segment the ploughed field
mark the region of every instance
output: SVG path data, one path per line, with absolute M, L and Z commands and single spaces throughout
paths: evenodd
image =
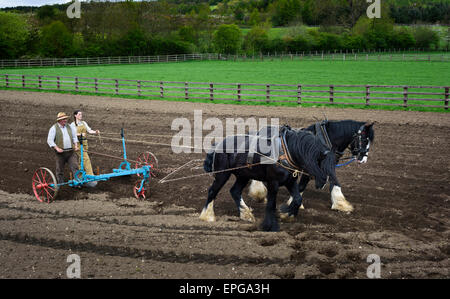
M 1 90 L 0 95 L 1 133 L 0 174 L 0 278 L 65 278 L 69 254 L 78 254 L 81 259 L 81 278 L 367 278 L 367 268 L 373 263 L 366 258 L 372 253 L 381 257 L 381 278 L 447 278 L 450 267 L 449 223 L 450 179 L 450 118 L 444 113 L 319 108 L 269 107 L 139 100 Z M 351 164 L 337 170 L 343 193 L 355 209 L 351 215 L 331 210 L 330 193 L 326 190 L 315 190 L 311 183 L 304 193 L 304 208 L 293 223 L 282 223 L 279 233 L 262 233 L 260 226 L 264 213 L 264 204 L 250 199 L 245 188 L 244 199 L 256 217 L 257 223 L 242 222 L 228 192 L 235 179 L 230 179 L 215 200 L 216 223 L 205 223 L 198 218 L 206 200 L 207 190 L 214 179 L 208 175 L 160 184 L 160 179 L 190 160 L 205 158 L 205 153 L 174 153 L 168 145 L 176 131 L 171 130 L 172 121 L 177 118 L 186 117 L 194 128 L 194 110 L 202 110 L 202 118 L 216 117 L 225 122 L 226 118 L 279 118 L 280 125 L 286 123 L 294 127 L 305 127 L 324 115 L 333 120 L 350 119 L 375 122 L 375 142 L 371 147 L 368 165 Z M 147 201 L 140 201 L 134 198 L 132 190 L 136 177 L 124 177 L 101 182 L 93 189 L 72 190 L 69 186 L 62 188 L 55 202 L 48 204 L 38 202 L 32 194 L 31 177 L 38 167 L 55 168 L 54 154 L 46 144 L 47 133 L 60 110 L 71 114 L 76 108 L 81 108 L 90 127 L 101 130 L 101 139 L 93 136 L 89 139 L 90 151 L 119 157 L 123 154 L 119 131 L 124 126 L 128 159 L 135 159 L 141 152 L 150 151 L 159 159 L 159 175 L 150 182 Z M 107 174 L 119 166 L 120 160 L 91 154 L 93 169 Z M 175 177 L 199 174 L 204 170 L 188 167 Z M 278 197 L 278 206 L 289 197 L 285 188 L 281 188 Z

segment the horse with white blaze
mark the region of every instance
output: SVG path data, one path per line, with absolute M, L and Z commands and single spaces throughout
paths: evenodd
M 304 129 L 316 135 L 322 142 L 329 149 L 335 154 L 337 165 L 344 154 L 345 150 L 349 149 L 354 160 L 361 164 L 367 163 L 370 146 L 374 140 L 374 130 L 373 128 L 374 122 L 361 122 L 352 120 L 334 121 L 325 120 L 314 124 Z M 331 209 L 347 212 L 352 212 L 354 208 L 345 198 L 342 192 L 340 183 L 336 180 L 330 180 L 331 205 Z M 260 181 L 253 180 L 250 185 L 249 192 L 250 197 L 257 200 L 265 200 L 267 196 L 267 187 Z M 298 184 L 301 195 L 311 179 L 311 175 L 303 174 Z M 292 196 L 287 203 L 288 205 L 292 200 Z
M 206 172 L 213 172 L 216 178 L 208 191 L 208 198 L 199 218 L 206 221 L 215 221 L 213 206 L 215 198 L 220 190 L 228 180 L 232 173 L 237 178 L 230 191 L 231 195 L 236 205 L 241 218 L 250 221 L 256 221 L 251 211 L 242 199 L 242 191 L 251 179 L 265 181 L 268 187 L 268 194 L 264 220 L 262 224 L 263 231 L 279 231 L 279 226 L 276 214 L 276 196 L 280 186 L 285 186 L 293 199 L 283 213 L 284 217 L 294 217 L 298 214 L 298 210 L 302 203 L 302 199 L 297 182 L 297 175 L 304 171 L 315 177 L 315 184 L 318 189 L 323 188 L 329 179 L 335 182 L 335 154 L 326 148 L 317 137 L 307 131 L 293 130 L 288 126 L 279 127 L 267 127 L 267 136 L 274 136 L 274 138 L 253 138 L 249 135 L 229 136 L 216 146 L 208 153 L 204 162 L 204 168 Z M 270 148 L 262 146 L 262 141 L 269 142 Z M 274 155 L 272 151 L 279 151 L 280 155 Z

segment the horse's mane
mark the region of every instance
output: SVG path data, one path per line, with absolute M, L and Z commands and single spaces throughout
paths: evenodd
M 328 121 L 327 127 L 330 129 L 334 132 L 339 136 L 345 136 L 349 138 L 353 137 L 353 134 L 357 132 L 361 126 L 365 124 L 367 122 L 361 122 L 353 120 L 344 120 L 340 121 Z M 374 139 L 374 131 L 372 126 L 371 125 L 368 131 L 368 137 L 371 143 L 373 143 Z M 305 129 L 309 131 L 314 131 L 315 129 L 315 124 L 312 125 Z
M 329 152 L 327 148 L 323 145 L 317 137 L 305 130 L 293 130 L 286 126 L 283 126 L 280 131 L 282 135 L 285 130 L 286 134 L 286 140 L 289 152 L 297 165 L 307 171 L 311 175 L 316 177 L 316 179 L 320 179 L 326 181 L 326 175 L 321 168 L 321 162 Z

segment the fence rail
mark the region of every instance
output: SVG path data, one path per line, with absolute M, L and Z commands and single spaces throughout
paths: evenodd
M 373 52 L 367 53 L 353 52 L 330 52 L 311 51 L 307 52 L 287 53 L 280 54 L 262 53 L 251 55 L 231 55 L 212 53 L 186 54 L 147 56 L 96 57 L 88 58 L 54 58 L 32 59 L 0 60 L 0 68 L 48 67 L 65 66 L 103 65 L 122 64 L 143 64 L 167 62 L 179 62 L 201 60 L 229 60 L 229 61 L 281 59 L 302 60 L 309 60 L 318 61 L 322 60 L 333 61 L 412 61 L 435 62 L 450 62 L 450 54 L 446 53 L 433 53 L 389 52 Z
M 110 95 L 122 95 L 151 98 L 172 98 L 188 100 L 198 99 L 212 102 L 219 101 L 252 102 L 309 104 L 384 106 L 419 107 L 428 107 L 448 109 L 449 99 L 449 86 L 417 86 L 395 85 L 353 85 L 281 84 L 233 83 L 191 82 L 112 79 L 81 77 L 6 74 L 0 74 L 0 87 L 6 88 L 38 90 L 75 92 Z

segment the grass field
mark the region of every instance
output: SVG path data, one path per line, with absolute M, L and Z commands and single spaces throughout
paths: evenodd
M 131 65 L 90 66 L 76 67 L 2 69 L 0 72 L 6 74 L 47 75 L 58 76 L 110 78 L 138 80 L 197 82 L 232 83 L 297 84 L 333 84 L 410 85 L 449 86 L 450 70 L 448 62 L 401 62 L 379 61 L 330 61 L 266 60 L 264 61 L 199 61 L 176 63 L 166 63 Z M 422 90 L 426 92 L 444 92 L 440 90 Z M 431 110 L 421 108 L 412 110 Z M 437 99 L 443 99 L 439 95 Z
M 245 83 L 275 83 L 298 84 L 351 84 L 418 85 L 435 85 L 444 86 L 449 84 L 450 72 L 450 63 L 429 62 L 413 62 L 339 61 L 304 61 L 276 60 L 274 61 L 247 61 L 243 62 L 217 61 L 198 61 L 178 63 L 166 63 L 131 65 L 88 66 L 78 67 L 3 69 L 0 72 L 10 74 L 29 74 L 42 75 L 69 76 L 147 80 L 203 82 Z

